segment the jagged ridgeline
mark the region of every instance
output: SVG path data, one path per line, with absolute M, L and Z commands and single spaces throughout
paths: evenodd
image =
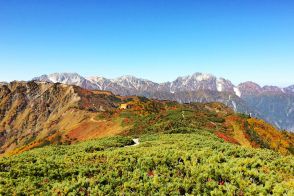
M 174 134 L 179 133 L 210 132 L 225 141 L 238 145 L 257 148 L 268 148 L 284 154 L 293 154 L 293 134 L 279 131 L 263 121 L 241 114 L 237 114 L 223 104 L 219 103 L 202 103 L 180 104 L 176 102 L 153 100 L 142 97 L 132 96 L 123 97 L 115 95 L 107 91 L 96 91 L 86 90 L 79 87 L 56 83 L 36 82 L 13 82 L 0 85 L 0 143 L 1 153 L 7 155 L 20 153 L 27 150 L 52 144 L 71 144 L 91 139 L 117 135 L 130 135 L 138 137 L 143 134 L 160 133 Z
M 203 103 L 212 102 L 221 102 L 239 112 L 250 114 L 263 119 L 279 128 L 294 132 L 294 85 L 285 88 L 281 88 L 276 86 L 262 86 L 250 81 L 235 85 L 229 80 L 222 78 L 218 78 L 210 74 L 198 73 L 188 76 L 179 77 L 175 80 L 170 82 L 158 83 L 132 76 L 124 76 L 114 79 L 109 79 L 101 77 L 91 77 L 85 78 L 76 73 L 55 73 L 34 78 L 35 81 L 58 82 L 72 85 L 76 85 L 86 89 L 107 90 L 112 92 L 117 95 L 134 95 L 157 99 L 177 101 L 181 103 L 199 102 Z

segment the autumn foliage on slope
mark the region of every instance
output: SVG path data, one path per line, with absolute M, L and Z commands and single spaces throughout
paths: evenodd
M 144 97 L 130 96 L 126 97 L 113 95 L 111 92 L 103 91 L 92 91 L 83 89 L 79 87 L 60 84 L 41 83 L 31 82 L 14 82 L 0 87 L 0 138 L 0 148 L 2 153 L 17 154 L 31 149 L 53 144 L 71 144 L 86 140 L 116 135 L 126 135 L 139 136 L 143 134 L 156 133 L 191 133 L 199 131 L 209 131 L 225 141 L 238 145 L 257 148 L 269 148 L 280 152 L 284 154 L 293 153 L 293 134 L 279 131 L 272 126 L 260 120 L 248 117 L 247 115 L 237 114 L 223 104 L 219 103 L 210 103 L 204 104 L 200 103 L 182 104 L 171 101 L 163 101 L 148 99 Z
M 274 150 L 284 154 L 293 154 L 294 139 L 293 141 L 294 134 L 292 133 L 280 131 L 275 128 L 264 121 L 249 117 L 248 115 L 234 113 L 231 109 L 220 103 L 209 103 L 205 104 L 195 103 L 182 105 L 169 102 L 163 104 L 159 102 L 155 104 L 152 100 L 148 100 L 146 103 L 139 103 L 144 106 L 144 104 L 149 106 L 149 111 L 145 111 L 143 106 L 140 110 L 133 110 L 131 109 L 121 112 L 121 117 L 125 119 L 123 122 L 132 127 L 125 133 L 133 135 L 137 135 L 149 133 L 158 133 L 162 132 L 167 133 L 192 133 L 196 131 L 202 130 L 211 132 L 215 134 L 220 138 L 227 142 L 247 147 L 260 148 L 266 148 Z M 156 105 L 153 111 L 151 105 Z M 143 109 L 145 114 L 141 114 Z

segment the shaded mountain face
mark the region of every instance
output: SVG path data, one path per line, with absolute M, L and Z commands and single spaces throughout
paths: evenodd
M 294 131 L 294 110 L 293 105 L 294 89 L 294 85 L 286 88 L 281 88 L 274 86 L 266 86 L 262 87 L 253 82 L 246 82 L 242 83 L 237 86 L 233 85 L 230 81 L 223 78 L 218 78 L 209 74 L 196 73 L 190 76 L 178 77 L 175 81 L 163 83 L 157 83 L 147 80 L 137 78 L 133 76 L 125 76 L 114 79 L 108 79 L 101 77 L 93 77 L 85 78 L 77 74 L 63 73 L 57 73 L 34 78 L 33 80 L 77 85 L 83 88 L 90 89 L 105 90 L 110 91 L 117 95 L 122 95 L 127 96 L 132 95 L 143 96 L 156 99 L 163 99 L 177 101 L 181 103 L 200 102 L 212 102 L 214 101 L 221 102 L 231 107 L 236 111 L 253 115 L 253 116 L 260 117 L 279 128 Z
M 288 87 L 283 89 L 285 92 L 289 93 L 294 94 L 294 85 L 292 85 Z
M 248 106 L 252 108 L 254 107 L 258 112 L 259 110 L 259 116 L 268 122 L 270 122 L 280 129 L 283 129 L 294 130 L 294 96 L 278 91 L 274 90 L 276 91 L 264 91 L 256 94 L 250 95 L 246 95 L 242 96 L 242 99 L 246 102 Z

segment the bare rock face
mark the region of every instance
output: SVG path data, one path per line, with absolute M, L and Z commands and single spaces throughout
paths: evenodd
M 112 100 L 117 98 L 119 102 L 121 100 L 112 94 L 95 93 L 76 86 L 70 86 L 56 83 L 38 82 L 30 81 L 32 82 L 13 82 L 6 84 L 0 86 L 0 148 L 2 152 L 8 149 L 13 149 L 24 144 L 26 144 L 35 139 L 42 136 L 42 132 L 46 135 L 54 134 L 58 130 L 60 130 L 59 124 L 62 120 L 66 123 L 70 124 L 70 122 L 66 122 L 66 115 L 69 115 L 72 110 L 80 111 L 81 117 L 89 111 L 111 110 L 117 107 Z
M 244 96 L 258 94 L 262 92 L 262 87 L 261 87 L 257 84 L 253 82 L 245 82 L 240 84 L 239 83 L 238 88 L 242 93 L 241 92 L 242 96 Z

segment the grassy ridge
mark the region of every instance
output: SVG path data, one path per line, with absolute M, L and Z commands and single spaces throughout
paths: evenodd
M 283 154 L 293 154 L 294 140 L 294 133 L 283 132 L 276 129 L 262 120 L 251 118 L 247 115 L 234 113 L 233 111 L 222 104 L 216 103 L 200 104 L 194 103 L 192 104 L 180 105 L 172 109 L 170 108 L 157 111 L 150 109 L 143 115 L 139 115 L 135 112 L 131 110 L 122 111 L 119 115 L 122 119 L 122 125 L 131 127 L 126 132 L 127 135 L 140 136 L 141 134 L 160 133 L 192 133 L 196 130 L 203 130 L 211 132 L 228 142 L 248 147 L 272 149 Z M 146 111 L 144 108 L 139 111 Z M 154 108 L 161 108 L 157 106 Z
M 227 143 L 206 131 L 187 134 L 163 134 L 145 135 L 141 137 L 139 146 L 123 147 L 133 144 L 130 137 L 116 137 L 89 141 L 74 145 L 66 146 L 50 146 L 29 151 L 19 155 L 0 159 L 0 194 L 4 195 L 11 194 L 54 194 L 85 195 L 89 194 L 102 195 L 126 195 L 133 194 L 137 195 L 156 194 L 174 195 L 197 194 L 204 195 L 208 194 L 217 195 L 226 194 L 233 195 L 256 194 L 287 194 L 294 195 L 294 161 L 293 156 L 282 156 L 270 150 L 253 149 Z

